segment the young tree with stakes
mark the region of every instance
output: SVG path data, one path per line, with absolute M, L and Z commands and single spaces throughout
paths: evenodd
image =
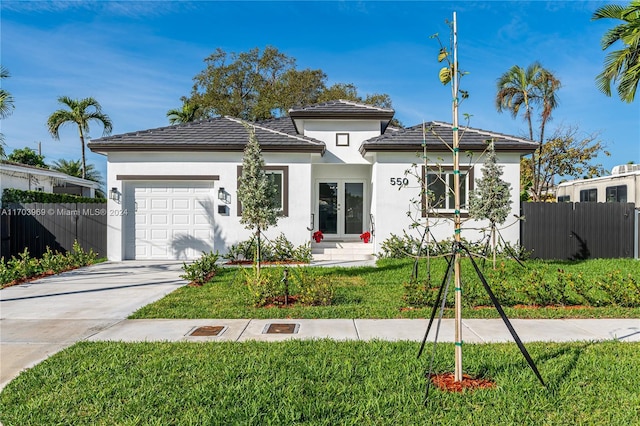
M 472 218 L 482 220 L 489 220 L 491 234 L 493 261 L 493 269 L 496 269 L 496 225 L 504 223 L 510 211 L 510 207 L 512 202 L 510 196 L 511 184 L 501 179 L 503 173 L 502 167 L 498 165 L 493 141 L 491 141 L 487 152 L 486 157 L 482 170 L 482 178 L 476 180 L 476 189 L 470 193 L 469 208 L 469 213 Z
M 248 142 L 244 152 L 242 171 L 239 183 L 238 198 L 242 207 L 242 214 L 240 222 L 248 229 L 255 230 L 257 244 L 256 251 L 257 273 L 260 274 L 260 263 L 261 259 L 260 246 L 261 232 L 265 230 L 270 226 L 276 225 L 278 218 L 278 209 L 276 203 L 277 190 L 273 182 L 266 174 L 264 170 L 265 165 L 258 140 L 253 126 L 245 125 L 249 134 Z

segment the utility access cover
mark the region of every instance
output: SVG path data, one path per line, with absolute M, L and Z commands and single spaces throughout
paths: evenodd
M 283 324 L 273 323 L 268 325 L 264 328 L 263 334 L 297 334 L 299 328 L 299 324 Z
M 224 331 L 225 327 L 223 326 L 202 326 L 196 328 L 188 335 L 193 336 L 218 336 Z

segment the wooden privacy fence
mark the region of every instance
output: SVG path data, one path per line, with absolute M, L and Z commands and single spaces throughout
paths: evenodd
M 521 245 L 527 250 L 532 252 L 532 258 L 547 259 L 563 259 L 578 260 L 592 258 L 633 258 L 638 238 L 637 216 L 634 203 L 570 203 L 522 203 L 522 213 L 524 217 L 521 227 Z
M 106 256 L 107 226 L 107 216 L 106 203 L 24 203 L 20 204 L 11 204 L 0 211 L 0 257 L 7 259 L 16 256 L 27 248 L 32 257 L 40 257 L 48 246 L 51 250 L 63 252 L 71 250 L 73 245 L 76 240 L 85 251 L 93 250 L 101 257 Z

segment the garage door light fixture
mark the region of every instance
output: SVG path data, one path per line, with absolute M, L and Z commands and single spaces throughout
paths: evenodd
M 231 195 L 225 191 L 224 187 L 220 187 L 218 191 L 218 199 L 222 201 L 227 204 L 230 204 L 231 200 Z
M 119 193 L 117 187 L 112 187 L 110 191 L 110 199 L 117 202 L 119 199 Z

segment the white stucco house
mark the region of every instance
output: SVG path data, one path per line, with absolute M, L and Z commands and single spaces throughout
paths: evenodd
M 445 217 L 453 215 L 452 197 L 446 195 L 443 182 L 453 176 L 451 151 L 434 133 L 451 143 L 452 125 L 440 122 L 429 122 L 426 143 L 428 167 L 423 167 L 423 124 L 402 129 L 388 127 L 395 110 L 339 100 L 291 109 L 289 116 L 253 123 L 268 171 L 278 185 L 282 217 L 266 234 L 272 238 L 282 232 L 296 245 L 312 241 L 313 232 L 320 230 L 324 235 L 323 243 L 332 242 L 345 250 L 348 245 L 364 247 L 369 254 L 377 253 L 381 243 L 393 233 L 399 235 L 410 226 L 412 220 L 406 213 L 412 209 L 419 217 L 424 216 L 411 201 L 421 198 L 418 178 L 404 172 L 417 162 L 417 173 L 426 175 L 436 196 L 441 195 L 435 209 L 440 218 L 432 223 L 431 230 L 435 237 L 444 239 L 453 236 L 453 224 Z M 237 199 L 238 180 L 248 133 L 241 120 L 233 117 L 218 118 L 95 139 L 89 143 L 90 150 L 106 155 L 108 162 L 108 257 L 112 260 L 135 259 L 191 259 L 206 251 L 217 250 L 223 254 L 231 244 L 250 238 L 250 232 L 239 223 L 241 211 Z M 505 178 L 512 184 L 512 215 L 519 215 L 519 163 L 521 156 L 532 152 L 536 146 L 534 142 L 511 136 L 477 129 L 466 129 L 459 151 L 473 153 L 473 165 L 465 154 L 461 156 L 464 201 L 473 187 L 475 179 L 481 176 L 482 154 L 489 140 L 493 140 Z M 478 224 L 468 221 L 462 234 L 469 240 L 480 238 Z M 518 224 L 503 230 L 503 237 L 514 244 L 520 239 Z M 364 244 L 359 237 L 366 230 L 374 234 L 369 244 Z
M 95 189 L 99 189 L 99 184 L 89 180 L 75 177 L 53 170 L 21 164 L 4 160 L 0 160 L 0 194 L 6 189 L 13 189 L 39 191 L 50 193 L 60 193 L 88 197 L 95 197 Z

